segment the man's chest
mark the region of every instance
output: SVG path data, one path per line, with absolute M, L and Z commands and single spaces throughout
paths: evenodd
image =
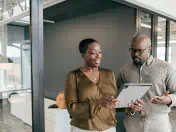
M 160 68 L 154 67 L 141 67 L 139 68 L 134 68 L 130 70 L 130 69 L 125 70 L 125 71 L 122 76 L 123 82 L 126 83 L 148 83 L 161 85 L 165 83 L 166 74 L 165 71 L 161 71 Z

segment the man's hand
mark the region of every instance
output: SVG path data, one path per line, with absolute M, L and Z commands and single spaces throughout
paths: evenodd
M 151 103 L 156 104 L 163 104 L 167 105 L 171 104 L 172 101 L 170 97 L 168 96 L 156 96 L 150 99 L 150 101 Z
M 120 100 L 116 98 L 115 98 L 112 96 L 106 96 L 101 99 L 98 99 L 96 103 L 97 103 L 97 105 L 107 108 L 112 108 L 119 105 L 120 104 Z
M 156 96 L 150 99 L 150 102 L 156 104 L 163 104 L 168 105 L 172 103 L 172 101 L 170 97 L 168 95 L 169 92 L 167 91 L 160 96 Z
M 130 104 L 129 105 L 129 106 L 132 110 L 134 112 L 138 112 L 142 110 L 144 106 L 144 102 L 140 99 L 139 99 L 135 101 Z

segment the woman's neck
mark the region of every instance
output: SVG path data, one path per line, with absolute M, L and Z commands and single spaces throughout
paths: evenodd
M 98 67 L 92 67 L 85 65 L 83 67 L 84 70 L 94 72 L 94 71 L 98 71 Z

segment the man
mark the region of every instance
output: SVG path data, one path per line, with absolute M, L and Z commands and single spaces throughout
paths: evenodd
M 153 85 L 151 89 L 148 93 L 144 95 L 145 96 L 141 99 L 144 101 L 144 108 L 139 112 L 133 115 L 128 115 L 125 117 L 124 124 L 125 127 L 127 132 L 171 132 L 171 126 L 169 120 L 168 114 L 170 111 L 171 107 L 176 105 L 176 76 L 175 72 L 171 66 L 171 65 L 164 61 L 154 58 L 150 55 L 151 49 L 151 41 L 149 37 L 145 35 L 138 35 L 133 38 L 133 39 L 131 43 L 131 47 L 129 50 L 130 53 L 133 61 L 133 64 L 128 64 L 121 68 L 117 81 L 117 85 L 119 88 L 122 84 L 127 83 L 150 83 Z M 162 94 L 169 90 L 169 95 Z

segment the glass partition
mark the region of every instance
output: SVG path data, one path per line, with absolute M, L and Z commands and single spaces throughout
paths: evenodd
M 12 22 L 8 22 L 8 24 L 3 24 L 7 18 L 15 15 L 19 15 L 19 9 L 22 11 L 29 10 L 29 0 L 2 0 L 0 8 L 1 12 L 0 19 L 0 132 L 32 132 L 32 114 L 31 91 L 31 47 L 29 34 L 29 27 L 30 23 L 29 20 L 29 16 L 22 17 Z M 5 16 L 8 10 L 8 17 Z M 3 2 L 3 7 L 2 5 Z
M 166 48 L 166 19 L 161 17 L 158 17 L 158 28 L 157 43 L 157 58 L 162 59 L 160 60 L 165 60 Z
M 171 21 L 170 24 L 170 33 L 169 48 L 169 58 L 168 56 L 169 60 L 168 59 L 169 63 L 171 63 L 176 70 L 176 58 L 175 60 L 176 56 L 176 52 L 173 51 L 176 51 L 176 22 Z

